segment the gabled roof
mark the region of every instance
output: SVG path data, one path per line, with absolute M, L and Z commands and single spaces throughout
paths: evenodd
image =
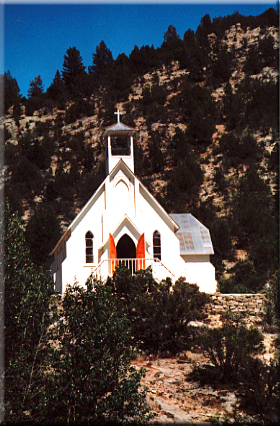
M 133 128 L 128 126 L 121 122 L 118 122 L 114 124 L 107 128 L 105 132 L 104 131 L 104 135 L 105 137 L 108 133 L 116 131 L 123 132 L 133 132 L 136 130 Z
M 112 176 L 117 170 L 118 169 L 123 165 L 127 170 L 129 173 L 131 177 L 136 178 L 135 174 L 132 171 L 126 163 L 121 157 L 120 159 L 115 166 L 111 171 L 109 175 L 107 175 L 111 178 Z
M 65 242 L 70 238 L 71 234 L 71 233 L 75 228 L 77 225 L 87 213 L 90 209 L 93 204 L 104 188 L 105 184 L 105 180 L 104 180 L 88 201 L 75 218 L 68 227 L 67 229 L 58 242 L 55 247 L 50 254 L 53 255 L 60 245 L 61 243 Z M 65 237 L 68 236 L 68 238 Z
M 123 167 L 127 170 L 131 177 L 137 178 L 135 175 L 127 165 L 121 158 L 119 161 L 110 173 L 101 184 L 75 218 L 71 223 L 52 251 L 51 254 L 55 252 L 63 241 L 67 241 L 71 234 L 71 231 L 73 231 L 77 225 L 87 213 L 90 209 L 93 204 L 100 194 L 105 188 L 105 183 L 106 179 L 110 179 L 113 174 L 115 173 L 118 168 Z M 174 232 L 179 229 L 179 227 L 176 222 L 172 217 L 172 215 L 169 215 L 152 195 L 144 186 L 138 178 L 142 189 L 150 200 L 156 205 L 162 216 L 172 224 L 174 228 Z
M 131 177 L 132 177 L 138 180 L 140 184 L 140 186 L 150 200 L 154 201 L 153 202 L 164 217 L 170 222 L 171 222 L 174 228 L 174 232 L 179 229 L 179 227 L 175 220 L 169 215 L 155 198 L 135 175 L 131 170 L 127 164 L 121 159 L 120 159 L 116 165 L 111 171 L 109 175 L 111 177 L 117 170 L 119 168 L 122 166 L 127 170 Z
M 175 234 L 180 242 L 180 255 L 193 255 L 210 254 L 214 254 L 214 252 L 209 230 L 191 214 L 169 214 L 181 228 Z
M 124 225 L 127 223 L 131 225 L 131 227 L 135 230 L 138 235 L 138 239 L 140 237 L 142 233 L 138 228 L 127 214 L 124 214 L 124 215 L 117 225 L 116 226 L 114 230 L 113 229 L 111 233 L 114 237 L 114 234 L 117 234 L 119 229 Z M 149 247 L 151 246 L 151 242 L 145 237 L 145 242 Z M 107 243 L 107 241 L 105 241 L 101 246 L 99 249 L 99 250 L 103 248 Z

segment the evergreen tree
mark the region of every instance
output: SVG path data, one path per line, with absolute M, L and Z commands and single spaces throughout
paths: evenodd
M 27 93 L 29 98 L 31 97 L 35 97 L 40 96 L 43 92 L 43 87 L 42 80 L 40 75 L 39 75 L 35 77 L 35 79 L 30 82 L 30 86 Z
M 175 60 L 176 61 L 180 61 L 183 65 L 185 62 L 185 52 L 184 45 L 178 34 L 176 29 L 173 25 L 169 25 L 168 29 L 164 35 L 164 41 L 161 47 L 161 55 L 163 60 L 166 64 L 170 63 Z
M 167 43 L 171 43 L 177 40 L 179 40 L 179 36 L 176 29 L 173 25 L 169 25 L 168 29 L 164 34 L 164 42 Z
M 4 85 L 5 105 L 5 113 L 7 113 L 8 109 L 12 106 L 18 106 L 21 100 L 20 90 L 17 82 L 15 78 L 13 78 L 9 70 L 4 75 Z M 3 80 L 3 77 L 0 79 Z
M 236 266 L 232 280 L 234 284 L 243 284 L 246 291 L 260 291 L 278 265 L 277 236 L 277 214 L 269 186 L 266 183 L 259 175 L 254 166 L 251 166 L 240 180 L 239 191 L 233 201 L 234 234 L 236 235 L 239 246 L 240 245 L 248 250 L 248 258 L 243 262 Z M 241 272 L 241 266 L 246 268 L 246 273 L 242 272 L 239 275 L 238 268 Z
M 201 47 L 205 48 L 208 50 L 210 46 L 209 44 L 208 37 L 206 36 L 212 32 L 213 26 L 211 20 L 211 18 L 209 14 L 205 14 L 201 19 L 200 24 L 197 28 L 195 35 Z
M 113 57 L 111 52 L 107 47 L 104 41 L 102 40 L 98 46 L 96 48 L 96 52 L 92 55 L 93 61 L 93 65 L 88 67 L 90 73 L 93 73 L 101 75 L 108 74 L 112 69 L 114 62 Z
M 137 74 L 141 72 L 142 68 L 142 64 L 140 52 L 139 48 L 135 45 L 129 56 L 129 60 L 131 64 L 132 70 L 133 73 Z
M 40 267 L 35 266 L 30 259 L 30 255 L 17 213 L 12 214 L 9 205 L 6 203 L 5 220 L 5 262 L 4 277 L 5 299 L 5 413 L 6 421 L 25 421 L 30 419 L 28 414 L 33 407 L 37 405 L 39 396 L 37 385 L 37 381 L 41 363 L 41 343 L 50 323 L 49 303 L 53 290 L 53 283 L 50 273 L 45 271 Z
M 188 29 L 184 34 L 184 38 L 183 36 L 184 42 L 185 42 L 188 49 L 194 49 L 195 47 L 195 38 L 194 31 L 190 29 Z
M 82 58 L 79 51 L 76 47 L 71 47 L 66 51 L 66 55 L 64 55 L 63 69 L 62 72 L 63 80 L 69 91 L 70 90 L 71 92 L 71 87 L 75 82 L 78 79 L 76 78 L 85 74 L 85 66 L 83 65 Z
M 65 96 L 64 90 L 65 91 L 64 87 L 64 83 L 61 77 L 61 75 L 59 71 L 57 70 L 54 78 L 52 83 L 47 90 L 47 96 L 54 100 L 63 101 Z

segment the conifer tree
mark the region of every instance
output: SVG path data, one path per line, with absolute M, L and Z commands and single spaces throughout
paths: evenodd
M 104 41 L 102 40 L 98 46 L 96 48 L 96 52 L 92 55 L 93 61 L 93 65 L 88 67 L 90 73 L 100 74 L 99 75 L 110 72 L 113 66 L 114 62 L 113 57 L 111 52 L 107 47 Z
M 4 82 L 5 102 L 5 112 L 13 105 L 18 105 L 21 99 L 20 90 L 17 82 L 15 78 L 13 78 L 9 70 L 4 74 Z
M 84 74 L 85 72 L 85 66 L 83 65 L 82 58 L 79 51 L 76 47 L 71 47 L 66 51 L 66 55 L 64 55 L 63 69 L 62 72 L 63 80 L 66 85 L 68 89 L 71 89 L 71 85 L 75 83 L 76 78 Z
M 54 78 L 52 83 L 47 90 L 47 96 L 51 98 L 52 99 L 62 101 L 64 96 L 64 83 L 61 77 L 59 70 L 57 70 Z
M 42 79 L 40 75 L 39 75 L 35 77 L 35 79 L 30 82 L 30 86 L 27 93 L 29 98 L 31 97 L 40 96 L 43 92 L 43 88 Z

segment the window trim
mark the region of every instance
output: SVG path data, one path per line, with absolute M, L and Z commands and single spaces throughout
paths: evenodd
M 85 263 L 88 264 L 92 264 L 94 263 L 93 244 L 94 235 L 93 234 L 91 231 L 87 231 L 87 232 L 85 235 Z
M 153 258 L 161 261 L 161 235 L 159 231 L 157 230 L 155 230 L 153 234 Z

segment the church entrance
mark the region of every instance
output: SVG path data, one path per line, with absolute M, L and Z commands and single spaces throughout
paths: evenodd
M 117 264 L 125 266 L 129 269 L 130 269 L 132 273 L 135 273 L 136 269 L 136 260 L 135 262 L 136 254 L 136 247 L 132 239 L 126 234 L 124 234 L 120 239 L 117 244 L 116 248 L 117 254 Z M 121 261 L 118 260 L 121 259 Z

